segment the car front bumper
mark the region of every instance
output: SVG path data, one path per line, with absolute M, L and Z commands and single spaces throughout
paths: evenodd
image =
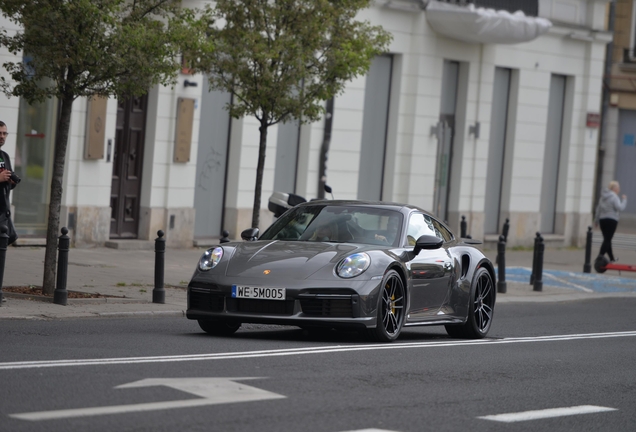
M 186 315 L 187 319 L 204 320 L 225 320 L 246 323 L 258 323 L 303 326 L 315 326 L 372 328 L 376 326 L 380 279 L 375 278 L 364 281 L 321 281 L 302 281 L 294 287 L 286 287 L 286 300 L 269 300 L 236 298 L 232 298 L 232 285 L 229 280 L 215 280 L 214 283 L 194 278 L 188 286 L 188 304 Z M 240 280 L 240 284 L 255 286 L 261 281 Z

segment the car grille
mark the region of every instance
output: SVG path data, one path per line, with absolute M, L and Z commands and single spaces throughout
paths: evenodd
M 293 300 L 282 301 L 278 300 L 261 300 L 245 299 L 227 298 L 227 308 L 228 312 L 249 313 L 268 315 L 293 315 Z
M 275 300 L 262 300 L 225 297 L 223 293 L 211 291 L 207 288 L 191 286 L 189 292 L 189 309 L 206 312 L 228 312 L 267 315 L 290 316 L 294 314 L 294 299 L 289 299 L 285 301 Z M 298 297 L 301 309 L 305 316 L 316 317 L 354 318 L 354 304 L 357 297 L 349 294 L 339 294 L 326 296 L 309 293 Z
M 310 316 L 329 317 L 353 317 L 352 299 L 328 299 L 312 298 L 310 299 L 301 299 L 300 302 L 303 313 Z
M 223 295 L 210 293 L 209 290 L 198 290 L 195 288 L 190 288 L 189 305 L 190 309 L 201 311 L 218 312 L 223 311 L 224 301 Z

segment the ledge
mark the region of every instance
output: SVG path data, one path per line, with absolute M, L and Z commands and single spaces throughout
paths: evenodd
M 129 240 L 110 240 L 105 242 L 104 246 L 108 248 L 124 250 L 154 250 L 155 242 L 151 240 L 136 240 L 133 239 Z

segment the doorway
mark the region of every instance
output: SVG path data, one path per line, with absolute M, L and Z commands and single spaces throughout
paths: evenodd
M 382 55 L 374 58 L 366 78 L 363 122 L 360 157 L 357 198 L 361 200 L 382 200 L 388 124 L 390 104 L 393 63 L 393 55 Z
M 548 111 L 543 170 L 540 210 L 541 214 L 540 218 L 540 229 L 542 233 L 555 233 L 555 218 L 556 214 L 559 170 L 562 140 L 566 85 L 566 76 L 554 74 L 551 76 Z
M 231 126 L 231 118 L 226 108 L 232 101 L 232 94 L 221 91 L 210 91 L 208 78 L 204 78 L 201 100 L 201 115 L 197 161 L 195 193 L 195 201 L 194 205 L 196 214 L 195 221 L 194 236 L 198 239 L 219 237 L 223 228 L 223 217 L 224 213 L 227 170 L 227 163 L 229 151 Z
M 113 163 L 113 170 L 111 188 L 111 216 L 110 239 L 138 239 L 140 200 L 146 119 L 148 96 L 136 97 L 118 101 L 118 106 Z
M 451 171 L 453 152 L 453 144 L 455 132 L 455 127 L 460 64 L 456 61 L 452 61 L 444 60 L 443 72 L 440 114 L 437 133 L 438 140 L 433 207 L 433 211 L 441 220 L 448 221 L 448 206 L 451 187 Z
M 504 164 L 508 118 L 508 110 L 512 69 L 496 67 L 493 86 L 493 95 L 490 136 L 485 197 L 485 215 L 484 228 L 486 234 L 497 234 L 500 220 L 502 190 L 504 173 Z

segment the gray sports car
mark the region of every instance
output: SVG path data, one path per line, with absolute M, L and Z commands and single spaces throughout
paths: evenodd
M 457 239 L 446 226 L 428 213 L 414 206 L 377 202 L 347 201 L 310 201 L 296 206 L 285 213 L 259 237 L 258 229 L 248 229 L 242 233 L 243 242 L 229 242 L 208 250 L 202 255 L 188 288 L 187 318 L 197 320 L 202 330 L 210 334 L 229 335 L 238 330 L 242 323 L 261 323 L 291 325 L 302 327 L 359 328 L 375 341 L 392 341 L 398 338 L 404 326 L 444 325 L 450 337 L 484 338 L 491 327 L 496 297 L 494 268 L 492 264 L 468 239 Z

